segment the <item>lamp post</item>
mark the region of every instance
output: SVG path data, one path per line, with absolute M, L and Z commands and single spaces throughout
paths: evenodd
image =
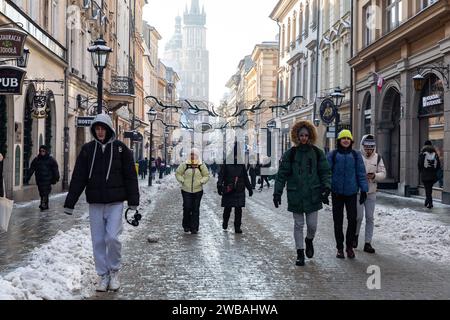
M 165 127 L 164 130 L 164 160 L 166 164 L 166 168 L 168 163 L 167 156 L 167 139 L 169 135 L 169 131 L 168 127 Z
M 333 93 L 331 93 L 331 97 L 333 101 L 334 106 L 336 109 L 335 128 L 335 139 L 337 142 L 338 132 L 338 128 L 340 121 L 340 115 L 339 108 L 342 103 L 343 99 L 345 95 L 344 95 L 339 87 L 335 89 Z
M 152 186 L 152 159 L 153 139 L 153 123 L 156 119 L 157 115 L 157 113 L 152 107 L 147 113 L 150 124 L 150 166 L 149 164 L 150 168 L 149 177 L 148 186 Z
M 98 93 L 97 102 L 97 114 L 102 114 L 103 96 L 103 71 L 107 64 L 107 60 L 110 52 L 113 50 L 107 46 L 105 40 L 101 38 L 95 40 L 92 46 L 87 49 L 91 54 L 92 61 L 94 66 L 97 71 L 98 77 L 97 89 Z

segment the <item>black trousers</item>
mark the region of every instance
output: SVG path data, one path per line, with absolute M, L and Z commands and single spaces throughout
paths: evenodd
M 47 197 L 48 199 L 48 196 L 51 192 L 52 187 L 50 186 L 52 185 L 46 185 L 48 184 L 42 185 L 44 184 L 38 184 L 37 187 L 38 185 L 39 194 L 41 198 L 43 197 Z
M 184 229 L 189 229 L 192 231 L 198 231 L 199 227 L 199 213 L 201 200 L 203 195 L 203 191 L 195 193 L 191 193 L 182 191 L 183 201 L 183 218 L 182 225 Z
M 242 208 L 240 207 L 235 207 L 235 214 L 234 225 L 235 229 L 239 229 L 241 225 L 242 219 Z M 223 218 L 224 222 L 228 225 L 228 221 L 229 221 L 232 209 L 232 207 L 225 207 L 224 209 Z
M 336 243 L 336 247 L 339 251 L 343 249 L 344 237 L 343 231 L 344 205 L 346 210 L 348 223 L 345 240 L 347 247 L 351 247 L 355 237 L 357 222 L 356 220 L 357 216 L 357 194 L 349 196 L 339 195 L 332 192 L 332 208 L 333 214 L 334 228 Z
M 257 188 L 256 187 L 256 177 L 257 177 L 256 173 L 252 172 L 250 172 L 250 177 L 252 188 L 253 189 Z
M 264 184 L 264 180 L 266 182 L 268 187 L 270 187 L 270 182 L 269 184 L 268 176 L 261 176 L 261 182 L 260 189 L 263 189 Z
M 424 186 L 425 190 L 426 198 L 426 204 L 428 204 L 432 205 L 433 203 L 432 193 L 433 189 L 434 182 L 432 181 L 423 181 Z

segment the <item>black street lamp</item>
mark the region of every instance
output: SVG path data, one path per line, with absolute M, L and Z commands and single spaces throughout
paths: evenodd
M 93 64 L 97 71 L 98 75 L 98 79 L 97 88 L 98 92 L 97 103 L 97 114 L 102 114 L 103 96 L 103 71 L 107 64 L 108 57 L 110 52 L 113 50 L 107 46 L 105 40 L 101 38 L 95 40 L 92 46 L 87 49 L 91 54 Z
M 340 115 L 339 108 L 342 103 L 343 100 L 345 95 L 343 94 L 341 89 L 339 87 L 335 89 L 333 93 L 331 93 L 331 98 L 333 102 L 336 111 L 335 126 L 335 138 L 337 142 L 338 132 L 338 128 L 340 121 Z
M 166 168 L 168 163 L 167 156 L 167 139 L 169 136 L 169 129 L 170 128 L 166 127 L 164 129 L 164 160 L 166 164 Z
M 152 159 L 153 139 L 153 122 L 155 121 L 157 116 L 157 113 L 152 107 L 147 113 L 150 124 L 150 161 L 149 165 L 150 169 L 149 176 L 148 186 L 152 186 Z

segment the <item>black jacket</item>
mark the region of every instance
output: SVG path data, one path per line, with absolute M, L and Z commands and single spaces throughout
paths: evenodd
M 43 156 L 41 154 L 34 158 L 31 164 L 29 169 L 28 174 L 26 181 L 28 182 L 31 178 L 34 172 L 36 179 L 36 184 L 38 185 L 49 186 L 59 181 L 60 177 L 57 161 L 54 158 L 47 154 Z
M 245 207 L 245 189 L 252 190 L 252 186 L 250 182 L 248 177 L 246 168 L 244 164 L 227 164 L 222 166 L 221 164 L 218 178 L 217 187 L 223 190 L 229 185 L 235 184 L 235 190 L 234 192 L 227 194 L 223 193 L 221 207 Z M 236 177 L 237 179 L 236 183 L 235 183 Z
M 0 161 L 0 197 L 4 197 L 3 179 L 3 161 Z
M 441 166 L 439 158 L 434 147 L 426 145 L 422 150 L 419 156 L 418 164 L 418 168 L 421 175 L 422 182 L 437 182 L 437 173 L 439 169 L 440 171 Z M 425 158 L 430 159 L 431 160 L 427 161 L 427 166 L 425 166 Z
M 86 187 L 86 199 L 88 203 L 110 203 L 127 201 L 129 206 L 139 206 L 139 192 L 137 176 L 134 159 L 131 150 L 123 143 L 117 140 L 105 145 L 104 151 L 102 151 L 102 144 L 95 140 L 84 145 L 77 159 L 75 167 L 64 207 L 73 209 L 81 194 Z M 114 151 L 111 160 L 111 149 Z M 94 150 L 96 150 L 95 155 L 94 159 Z

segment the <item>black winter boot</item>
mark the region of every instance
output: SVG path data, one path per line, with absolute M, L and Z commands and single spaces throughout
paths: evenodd
M 39 208 L 42 212 L 44 209 L 43 210 L 44 199 L 45 198 L 41 197 Z
M 360 235 L 356 234 L 354 239 L 352 243 L 352 247 L 355 248 L 359 247 L 358 246 L 358 238 L 359 236 Z
M 48 196 L 45 196 L 43 202 L 42 209 L 40 210 L 48 210 L 49 208 L 49 200 Z
M 353 259 L 355 258 L 355 254 L 352 247 L 347 247 L 346 250 L 347 256 L 349 259 Z
M 363 250 L 368 253 L 375 253 L 375 249 L 372 247 L 370 243 L 365 243 L 364 248 Z
M 299 266 L 303 266 L 305 265 L 305 261 L 303 260 L 305 260 L 304 249 L 297 249 L 297 256 L 296 265 Z
M 306 257 L 311 258 L 312 258 L 314 254 L 313 239 L 309 239 L 306 237 L 305 236 L 306 251 L 305 249 Z

